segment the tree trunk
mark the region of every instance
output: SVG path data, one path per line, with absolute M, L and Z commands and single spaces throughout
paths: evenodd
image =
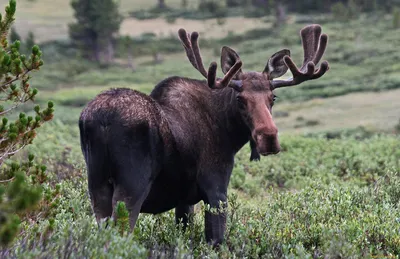
M 129 45 L 128 50 L 128 64 L 132 71 L 132 72 L 136 72 L 136 65 L 133 58 L 133 50 L 131 45 Z
M 166 7 L 165 0 L 158 0 L 158 8 L 163 9 L 167 8 Z
M 284 5 L 280 3 L 277 3 L 275 8 L 276 16 L 276 26 L 278 27 L 286 23 L 287 20 L 286 9 Z
M 107 43 L 105 53 L 106 51 L 105 55 L 106 63 L 109 64 L 112 62 L 113 62 L 114 58 L 114 47 L 112 43 L 112 40 L 109 38 L 107 41 Z
M 114 48 L 111 37 L 106 39 L 98 39 L 95 44 L 94 50 L 95 60 L 101 65 L 107 65 L 113 62 L 114 56 Z
M 93 49 L 94 47 L 93 51 L 93 55 L 94 54 L 92 58 L 98 63 L 101 63 L 101 49 L 98 39 L 96 39 L 95 41 L 94 39 Z

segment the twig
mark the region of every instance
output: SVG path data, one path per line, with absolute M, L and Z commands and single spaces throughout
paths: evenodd
M 16 108 L 23 103 L 24 103 L 31 99 L 30 97 L 26 99 L 26 95 L 27 95 L 25 91 L 24 90 L 24 94 L 17 100 L 15 100 L 15 102 L 16 104 L 5 110 L 1 112 L 0 111 L 0 116 L 5 114 Z
M 0 112 L 0 116 L 6 114 L 12 110 L 16 108 L 21 104 L 18 103 L 16 104 L 15 105 L 10 107 L 10 108 L 7 109 L 2 112 Z
M 14 177 L 11 178 L 6 180 L 0 180 L 0 184 L 10 182 L 14 180 L 16 178 Z
M 25 143 L 21 145 L 22 146 L 13 151 L 9 151 L 15 148 L 16 144 L 12 145 L 0 158 L 0 161 L 3 161 L 3 159 L 7 158 L 17 153 L 21 150 L 27 145 Z
M 17 153 L 21 150 L 27 145 L 25 144 L 24 143 L 21 147 L 13 151 L 8 153 L 8 156 L 13 155 Z
M 25 131 L 26 132 L 20 133 L 25 136 L 25 135 L 33 130 L 34 130 L 38 127 L 31 127 L 30 129 Z M 5 141 L 9 139 L 7 138 L 4 138 L 0 139 L 0 144 Z
M 2 89 L 6 86 L 20 79 L 30 72 L 32 69 L 30 70 L 26 70 L 24 73 L 20 74 L 13 79 L 1 85 L 0 88 Z

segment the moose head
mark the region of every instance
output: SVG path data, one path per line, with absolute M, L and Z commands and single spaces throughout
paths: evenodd
M 279 51 L 272 55 L 267 62 L 262 72 L 255 72 L 251 71 L 247 72 L 242 71 L 242 62 L 238 54 L 232 49 L 226 46 L 222 47 L 221 56 L 221 65 L 224 78 L 217 78 L 216 74 L 217 68 L 217 63 L 213 61 L 210 65 L 208 71 L 204 68 L 198 44 L 199 33 L 195 32 L 189 34 L 183 29 L 179 29 L 179 37 L 186 51 L 187 56 L 192 65 L 207 79 L 208 86 L 212 89 L 220 89 L 229 87 L 235 90 L 238 109 L 240 110 L 240 115 L 251 133 L 251 142 L 255 143 L 255 147 L 257 152 L 262 155 L 276 154 L 280 152 L 280 145 L 278 139 L 278 130 L 272 118 L 272 109 L 276 97 L 272 91 L 278 88 L 297 85 L 305 81 L 317 79 L 324 75 L 329 69 L 328 61 L 323 61 L 318 69 L 316 67 L 324 53 L 327 46 L 328 38 L 327 34 L 321 34 L 322 29 L 320 25 L 309 25 L 302 29 L 300 32 L 304 53 L 303 65 L 299 69 L 291 58 L 289 49 L 284 49 Z M 287 80 L 281 80 L 277 79 L 286 73 L 288 69 L 292 72 L 293 77 Z

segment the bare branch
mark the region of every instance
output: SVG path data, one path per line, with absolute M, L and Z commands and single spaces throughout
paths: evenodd
M 26 75 L 31 71 L 34 69 L 29 69 L 24 72 L 25 73 L 20 74 L 11 80 L 7 82 L 3 83 L 5 84 L 0 85 L 1 90 L 2 89 L 6 86 L 22 78 Z
M 0 184 L 7 183 L 12 181 L 16 178 L 14 177 L 11 178 L 6 180 L 0 180 Z

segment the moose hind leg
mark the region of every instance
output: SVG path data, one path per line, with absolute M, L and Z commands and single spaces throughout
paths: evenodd
M 115 210 L 118 201 L 124 201 L 129 214 L 131 231 L 134 227 L 143 203 L 149 194 L 156 171 L 154 159 L 150 152 L 146 152 L 147 150 L 143 148 L 132 148 L 128 149 L 121 148 L 118 154 L 118 163 L 116 163 L 114 185 L 114 191 L 112 203 L 113 209 L 113 219 L 118 219 Z
M 116 210 L 117 202 L 120 201 L 124 202 L 129 213 L 129 221 L 131 232 L 135 225 L 141 209 L 141 207 L 148 194 L 151 187 L 150 183 L 149 183 L 137 188 L 128 188 L 122 184 L 115 186 L 114 194 L 112 202 L 114 210 L 113 211 L 113 217 L 116 221 L 118 217 Z
M 112 208 L 113 186 L 110 182 L 109 171 L 108 169 L 109 167 L 107 160 L 100 156 L 100 152 L 92 152 L 89 160 L 88 158 L 88 187 L 89 195 L 91 202 L 92 209 L 96 217 L 97 223 L 100 223 L 100 219 L 109 218 L 112 216 Z
M 175 220 L 176 224 L 183 223 L 183 229 L 185 230 L 190 223 L 190 219 L 194 212 L 194 207 L 193 205 L 181 204 L 175 208 Z
M 159 159 L 163 150 L 160 147 L 160 137 L 157 129 L 151 127 L 146 123 L 136 123 L 133 128 L 124 128 L 123 133 L 113 138 L 115 143 L 119 145 L 113 145 L 111 152 L 113 156 L 114 164 L 114 184 L 113 207 L 113 218 L 117 219 L 118 215 L 114 212 L 118 201 L 124 201 L 129 214 L 129 220 L 131 232 L 135 225 L 143 204 L 151 189 L 154 180 L 160 171 Z
M 91 201 L 92 209 L 95 215 L 96 219 L 99 224 L 102 219 L 110 218 L 112 215 L 112 204 L 113 190 L 113 186 L 109 183 L 102 183 L 104 184 L 98 186 L 94 186 L 89 184 L 89 194 Z

